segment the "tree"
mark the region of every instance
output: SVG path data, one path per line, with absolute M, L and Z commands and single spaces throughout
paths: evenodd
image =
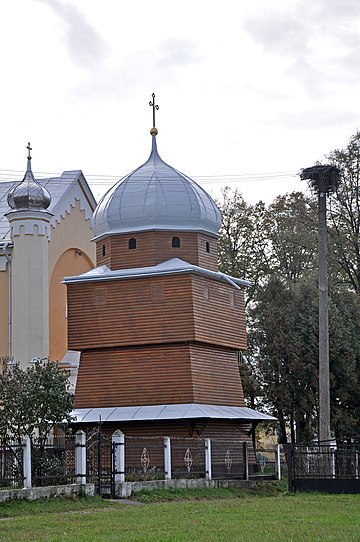
M 258 290 L 256 303 L 251 311 L 251 320 L 250 343 L 256 361 L 258 377 L 262 385 L 265 403 L 271 409 L 279 420 L 280 432 L 280 442 L 286 443 L 286 427 L 290 426 L 292 442 L 295 442 L 295 426 L 298 440 L 302 441 L 311 439 L 314 431 L 314 416 L 316 414 L 317 394 L 317 316 L 316 295 L 314 298 L 315 285 L 310 283 L 287 283 L 276 277 L 271 277 L 268 283 Z
M 330 152 L 327 158 L 341 170 L 341 181 L 335 192 L 330 199 L 329 220 L 329 232 L 333 243 L 334 257 L 334 263 L 337 267 L 337 281 L 343 283 L 360 295 L 360 132 L 356 132 L 350 139 L 346 148 Z
M 331 395 L 331 422 L 337 442 L 343 442 L 360 434 L 360 343 L 359 339 L 360 319 L 360 299 L 358 295 L 344 288 L 333 293 L 329 303 L 330 333 L 330 373 Z
M 17 441 L 21 445 L 22 437 L 26 434 L 27 420 L 29 414 L 28 407 L 26 403 L 27 391 L 27 374 L 19 368 L 19 364 L 15 363 L 10 358 L 2 358 L 1 363 L 0 386 L 0 440 L 4 442 L 8 439 Z
M 25 370 L 21 369 L 18 363 L 3 360 L 0 378 L 0 435 L 3 440 L 16 440 L 20 443 L 24 435 L 28 435 L 31 439 L 35 439 L 40 446 L 44 445 L 51 431 L 55 425 L 60 425 L 71 422 L 71 411 L 73 407 L 73 396 L 67 391 L 68 383 L 68 376 L 58 368 L 57 364 L 47 359 L 37 359 L 33 365 Z
M 317 259 L 316 240 L 316 217 L 313 200 L 299 191 L 277 197 L 271 205 L 266 209 L 265 234 L 269 244 L 269 264 L 268 275 L 280 277 L 287 281 L 296 282 L 303 277 L 312 276 Z
M 267 271 L 267 252 L 268 244 L 264 232 L 265 205 L 261 202 L 254 206 L 247 204 L 238 189 L 232 192 L 228 186 L 222 191 L 223 199 L 218 204 L 222 214 L 222 222 L 219 245 L 219 269 L 224 272 L 251 281 L 253 286 L 248 293 L 247 300 L 252 298 L 261 279 Z

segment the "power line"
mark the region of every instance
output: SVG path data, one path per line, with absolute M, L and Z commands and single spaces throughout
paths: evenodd
M 274 180 L 283 180 L 291 178 L 296 178 L 299 172 L 291 171 L 281 171 L 279 172 L 270 172 L 248 173 L 235 174 L 203 175 L 194 175 L 189 177 L 202 184 L 225 184 L 255 182 Z M 94 174 L 89 174 L 85 176 L 88 183 L 93 186 L 96 185 L 101 186 L 114 183 L 122 179 L 125 176 L 102 174 L 104 175 Z M 25 171 L 0 169 L 0 182 L 12 182 L 21 181 Z M 61 174 L 53 172 L 34 172 L 34 176 L 40 180 L 44 178 L 59 178 Z M 52 182 L 52 184 L 61 184 L 61 180 Z

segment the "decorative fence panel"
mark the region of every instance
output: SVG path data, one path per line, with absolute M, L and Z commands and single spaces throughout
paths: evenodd
M 185 438 L 171 438 L 171 474 L 172 478 L 205 478 L 205 439 Z
M 1 443 L 0 452 L 0 489 L 15 489 L 22 488 L 24 484 L 23 467 L 23 446 L 18 444 L 5 443 Z
M 164 439 L 161 437 L 125 437 L 125 481 L 147 480 L 164 479 L 165 475 L 164 460 Z
M 244 443 L 239 441 L 229 440 L 211 439 L 211 446 L 212 476 L 215 479 L 228 478 L 239 479 L 243 479 L 245 470 L 244 463 Z
M 274 479 L 281 479 L 281 471 L 282 469 L 286 471 L 286 462 L 284 448 L 281 446 L 276 446 L 269 448 L 256 449 L 255 454 L 255 465 L 250 474 L 251 477 L 258 477 Z

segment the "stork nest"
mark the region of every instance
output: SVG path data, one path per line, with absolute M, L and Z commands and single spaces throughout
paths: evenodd
M 323 165 L 319 164 L 311 167 L 302 169 L 300 175 L 301 180 L 307 180 L 311 188 L 317 192 L 325 192 L 329 194 L 334 192 L 338 187 L 340 182 L 341 174 L 340 170 L 337 166 L 331 165 Z

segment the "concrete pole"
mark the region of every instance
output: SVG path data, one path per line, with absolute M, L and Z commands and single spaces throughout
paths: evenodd
M 278 443 L 275 448 L 275 471 L 277 476 L 277 480 L 281 481 L 281 457 L 280 446 Z
M 170 480 L 172 476 L 172 471 L 171 473 L 172 468 L 171 463 L 171 441 L 169 437 L 164 437 L 164 464 L 165 478 L 166 480 Z
M 243 445 L 243 450 L 244 470 L 244 480 L 249 480 L 249 455 L 248 446 L 247 442 L 244 442 Z
M 208 437 L 205 440 L 205 462 L 206 480 L 211 480 L 212 478 L 212 474 L 211 453 L 211 441 Z
M 24 480 L 23 484 L 24 488 L 32 488 L 32 472 L 31 449 L 31 443 L 30 438 L 27 434 L 23 440 L 23 474 Z
M 120 430 L 116 430 L 112 435 L 112 445 L 114 448 L 114 466 L 115 470 L 114 479 L 115 484 L 125 482 L 125 436 Z
M 319 441 L 325 441 L 330 440 L 330 391 L 329 368 L 329 340 L 328 317 L 328 258 L 327 235 L 326 212 L 326 184 L 323 178 L 319 184 L 318 211 L 318 256 L 319 278 Z
M 86 435 L 84 431 L 80 430 L 75 433 L 75 464 L 76 484 L 86 484 Z

